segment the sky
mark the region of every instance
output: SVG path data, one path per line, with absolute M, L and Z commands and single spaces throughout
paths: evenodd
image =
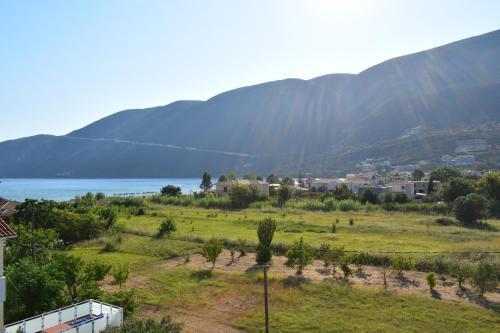
M 203 1 L 189 0 L 70 0 L 0 0 L 0 141 L 39 134 L 62 135 L 120 110 L 164 105 L 180 99 L 207 99 L 219 93 L 243 86 L 286 78 L 308 79 L 331 73 L 356 73 L 390 58 L 442 45 L 457 40 L 500 29 L 500 0 L 414 0 L 207 0 Z

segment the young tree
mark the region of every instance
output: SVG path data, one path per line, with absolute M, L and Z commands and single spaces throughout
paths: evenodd
M 284 176 L 281 182 L 282 187 L 283 186 L 293 186 L 294 184 L 294 183 L 293 179 L 289 176 Z
M 70 255 L 64 252 L 60 252 L 55 255 L 52 259 L 54 263 L 61 275 L 64 282 L 65 283 L 72 302 L 73 303 L 78 299 L 77 288 L 79 280 L 80 273 L 82 268 L 84 264 L 82 260 L 78 257 Z
M 429 287 L 431 291 L 433 291 L 435 286 L 436 286 L 436 281 L 435 274 L 433 272 L 429 272 L 426 276 L 426 280 Z
M 114 283 L 118 285 L 121 291 L 123 285 L 128 279 L 130 272 L 129 266 L 126 264 L 118 264 L 113 267 L 113 269 L 111 273 L 114 279 Z
M 366 189 L 361 193 L 360 200 L 361 203 L 365 204 L 368 202 L 372 204 L 376 204 L 378 203 L 378 199 L 376 194 L 372 190 L 368 188 L 369 189 Z
M 245 185 L 237 184 L 232 186 L 231 190 L 229 194 L 231 205 L 234 208 L 247 208 L 250 204 L 256 200 L 254 193 L 250 187 Z
M 296 274 L 301 275 L 304 268 L 313 262 L 313 257 L 311 252 L 304 243 L 301 236 L 300 240 L 295 242 L 293 247 L 286 252 L 287 259 L 286 266 L 292 268 L 296 268 L 297 270 Z
M 463 284 L 467 279 L 471 277 L 472 273 L 472 267 L 468 263 L 457 260 L 451 262 L 450 267 L 451 275 L 456 278 L 460 289 L 464 289 Z
M 495 200 L 500 201 L 500 171 L 496 171 L 492 172 L 487 172 L 479 179 L 478 183 L 478 187 L 481 193 L 491 200 Z
M 345 255 L 344 247 L 336 247 L 325 253 L 326 259 L 326 261 L 330 263 L 332 265 L 333 271 L 333 275 L 335 275 L 336 269 L 336 267 L 340 265 Z
M 182 192 L 180 187 L 172 185 L 166 185 L 168 186 L 164 186 L 161 190 L 161 195 L 164 196 L 177 196 L 181 194 Z
M 412 180 L 415 181 L 420 181 L 425 175 L 423 171 L 419 169 L 415 169 L 412 173 Z
M 200 185 L 200 188 L 204 190 L 205 192 L 211 189 L 213 185 L 211 181 L 211 175 L 206 171 L 205 171 L 202 176 L 202 181 Z
M 351 276 L 353 272 L 349 266 L 349 261 L 347 257 L 345 255 L 344 258 L 341 260 L 340 267 L 343 273 L 344 277 L 344 278 L 347 282 L 350 275 Z
M 483 296 L 485 291 L 495 290 L 497 283 L 497 273 L 494 265 L 483 260 L 475 268 L 472 273 L 472 280 L 473 284 L 478 292 L 480 296 Z
M 110 229 L 115 223 L 118 215 L 116 207 L 104 207 L 99 210 L 99 215 L 102 220 L 104 220 L 106 229 Z
M 202 248 L 202 256 L 208 261 L 212 263 L 211 271 L 212 269 L 213 271 L 217 259 L 222 252 L 224 247 L 223 243 L 219 242 L 214 242 L 216 243 L 205 243 Z
M 458 197 L 455 201 L 453 205 L 453 209 L 455 214 L 456 219 L 460 221 L 465 224 L 471 224 L 475 223 L 480 220 L 486 216 L 486 212 L 487 202 L 484 196 L 475 193 L 471 193 L 464 197 L 465 196 Z
M 407 270 L 411 270 L 413 267 L 413 263 L 410 258 L 404 257 L 399 255 L 395 257 L 394 257 L 391 264 L 391 268 L 396 272 L 396 276 L 400 279 L 404 277 L 404 271 Z
M 161 223 L 159 227 L 159 229 L 157 233 L 157 237 L 160 238 L 164 236 L 166 234 L 169 238 L 171 234 L 172 233 L 176 231 L 176 226 L 173 220 L 173 218 L 169 217 Z
M 256 259 L 257 264 L 262 265 L 266 264 L 271 262 L 272 254 L 271 245 L 272 241 L 276 228 L 276 222 L 271 218 L 267 218 L 262 221 L 260 221 L 258 227 L 257 232 L 259 243 L 257 250 Z
M 400 192 L 397 192 L 393 193 L 393 201 L 396 203 L 403 204 L 409 202 L 409 200 L 406 194 L 407 193 Z

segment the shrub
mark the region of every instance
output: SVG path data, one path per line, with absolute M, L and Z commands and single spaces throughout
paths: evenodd
M 232 186 L 231 190 L 229 194 L 231 205 L 234 208 L 242 209 L 247 208 L 252 202 L 257 201 L 257 193 L 250 187 L 245 185 L 237 184 Z
M 202 250 L 202 256 L 208 261 L 212 263 L 211 271 L 212 269 L 213 271 L 217 259 L 222 252 L 225 245 L 221 242 L 214 242 L 212 243 L 207 243 L 203 245 Z
M 407 193 L 400 192 L 397 192 L 393 193 L 393 200 L 395 203 L 402 204 L 407 203 L 409 200 L 406 194 Z
M 160 224 L 159 229 L 157 233 L 157 237 L 160 238 L 164 236 L 165 234 L 168 236 L 172 235 L 170 234 L 176 231 L 176 226 L 172 218 L 170 217 L 169 217 Z
M 113 252 L 117 251 L 117 249 L 114 243 L 110 241 L 107 241 L 102 249 L 103 252 Z
M 246 239 L 238 238 L 237 245 L 238 250 L 240 253 L 239 257 L 241 257 L 246 256 L 247 252 L 246 251 L 246 244 L 247 240 Z
M 325 253 L 324 255 L 324 259 L 325 263 L 331 264 L 333 268 L 333 274 L 335 274 L 336 270 L 336 268 L 342 261 L 345 255 L 345 252 L 343 247 L 339 247 L 332 249 Z
M 436 219 L 436 223 L 443 226 L 447 226 L 455 224 L 455 221 L 453 219 L 444 217 L 445 218 L 438 218 Z
M 161 190 L 161 195 L 164 196 L 176 196 L 181 195 L 182 192 L 180 187 L 172 185 L 165 185 Z
M 436 281 L 435 274 L 433 272 L 429 272 L 426 276 L 426 280 L 428 285 L 431 291 L 432 290 L 433 290 L 436 285 Z
M 337 207 L 336 201 L 332 198 L 328 198 L 323 201 L 324 206 L 324 211 L 328 211 L 327 212 L 331 211 L 335 211 Z
M 460 288 L 463 289 L 463 284 L 466 280 L 467 279 L 471 277 L 472 273 L 472 268 L 470 264 L 457 260 L 450 262 L 450 272 L 452 276 L 456 278 Z
M 300 240 L 295 242 L 293 247 L 287 252 L 287 259 L 286 266 L 297 269 L 296 275 L 301 275 L 304 268 L 313 262 L 313 257 L 311 252 L 304 243 L 301 237 Z
M 413 264 L 411 259 L 407 257 L 405 257 L 398 255 L 392 260 L 391 267 L 396 273 L 397 278 L 403 278 L 404 276 L 404 271 L 406 270 L 410 270 L 413 268 Z
M 332 233 L 336 233 L 336 224 L 332 224 L 332 228 L 331 231 Z
M 479 220 L 485 217 L 486 212 L 486 208 L 487 202 L 484 196 L 475 193 L 471 193 L 466 196 L 462 196 L 457 198 L 454 203 L 454 209 L 455 217 L 460 221 L 465 224 L 470 224 L 475 223 Z
M 290 186 L 286 185 L 281 185 L 278 190 L 277 193 L 278 201 L 278 205 L 281 207 L 283 207 L 286 202 L 292 198 L 294 194 L 293 190 Z
M 359 199 L 361 203 L 366 204 L 366 203 L 377 204 L 378 200 L 377 196 L 370 188 L 366 189 L 361 193 L 360 199 Z
M 115 266 L 114 266 L 112 271 L 111 273 L 114 279 L 113 283 L 119 285 L 120 290 L 121 290 L 123 285 L 128 279 L 130 273 L 129 266 L 126 264 L 119 264 Z
M 117 327 L 110 327 L 103 331 L 103 333 L 135 333 L 139 332 L 146 333 L 181 333 L 183 325 L 172 321 L 171 316 L 166 317 L 162 318 L 160 322 L 158 322 L 152 319 L 138 319 L 134 318 L 126 320 L 121 326 Z
M 348 261 L 345 257 L 344 260 L 341 261 L 340 267 L 343 273 L 344 277 L 344 278 L 347 282 L 349 276 L 352 275 L 352 271 L 349 266 L 348 263 Z
M 342 200 L 338 202 L 338 208 L 342 211 L 355 211 L 359 210 L 359 203 L 351 199 L 346 199 L 348 200 Z
M 349 225 L 351 225 L 351 227 L 354 223 L 354 219 L 351 217 L 349 220 Z
M 95 194 L 95 198 L 98 202 L 99 201 L 105 198 L 105 194 L 102 192 L 98 192 Z
M 107 294 L 104 298 L 107 303 L 113 304 L 122 308 L 124 313 L 124 317 L 128 318 L 135 312 L 139 305 L 137 301 L 135 292 L 131 290 L 121 290 L 117 292 L 112 294 Z M 126 321 L 124 326 L 120 327 L 116 327 L 112 329 L 108 329 L 102 332 L 138 332 L 138 331 L 134 330 L 129 330 Z M 145 331 L 139 331 L 140 333 Z
M 479 295 L 483 296 L 485 291 L 490 291 L 495 289 L 497 284 L 497 273 L 496 267 L 492 264 L 483 260 L 475 267 L 472 273 L 472 282 L 477 291 Z

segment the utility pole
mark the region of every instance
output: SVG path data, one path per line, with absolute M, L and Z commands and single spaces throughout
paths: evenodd
M 267 264 L 261 266 L 264 270 L 264 287 L 265 307 L 265 332 L 268 333 L 270 332 L 269 322 L 269 318 L 268 299 L 268 274 L 269 264 L 265 263 Z

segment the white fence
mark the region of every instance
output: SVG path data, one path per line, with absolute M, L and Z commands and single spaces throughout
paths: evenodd
M 31 333 L 41 332 L 55 326 L 65 323 L 71 327 L 58 332 L 71 333 L 95 333 L 103 331 L 106 328 L 112 326 L 120 326 L 123 321 L 123 312 L 122 308 L 94 300 L 89 300 L 84 302 L 79 303 L 24 320 L 11 324 L 5 327 L 5 333 L 16 333 L 18 332 Z

